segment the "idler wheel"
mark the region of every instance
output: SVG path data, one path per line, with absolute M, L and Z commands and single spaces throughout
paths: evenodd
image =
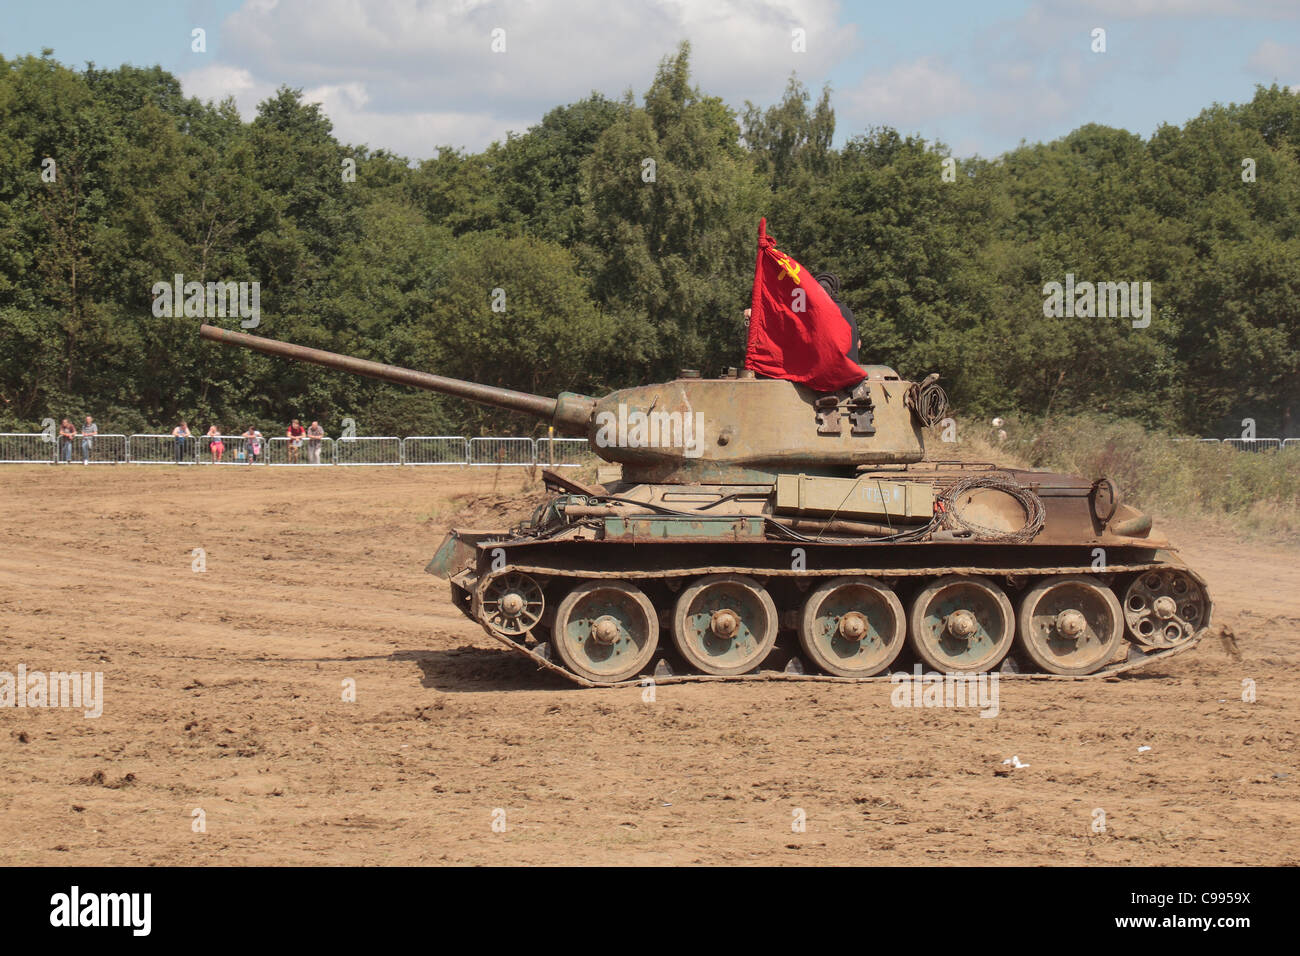
M 716 574 L 703 577 L 682 590 L 675 604 L 673 620 L 673 640 L 678 650 L 691 665 L 706 674 L 726 676 L 743 674 L 757 667 L 773 648 L 778 631 L 778 615 L 772 598 L 761 584 L 749 576 L 730 574 Z
M 901 603 L 893 590 L 879 580 L 868 577 L 841 577 L 821 584 L 806 599 L 800 620 L 799 639 L 804 652 L 817 667 L 828 674 L 844 677 L 866 677 L 883 672 L 896 660 L 904 645 L 906 634 L 906 617 Z
M 539 622 L 545 607 L 544 597 L 541 588 L 531 576 L 516 571 L 492 578 L 485 586 L 481 600 L 479 619 L 497 634 L 512 639 L 522 638 L 532 630 Z
M 615 581 L 595 581 L 578 585 L 563 599 L 557 609 L 552 634 L 552 645 L 564 665 L 575 674 L 597 683 L 615 683 L 633 678 L 648 665 L 657 648 L 659 635 L 658 617 L 650 601 L 640 589 L 630 583 Z
M 1202 586 L 1184 569 L 1169 567 L 1143 572 L 1135 578 L 1126 591 L 1123 604 L 1123 616 L 1130 635 L 1137 643 L 1150 648 L 1168 648 L 1188 641 L 1202 628 L 1209 624 L 1210 605 Z
M 1014 613 L 1010 601 L 1000 587 L 983 576 L 947 575 L 932 582 L 920 590 L 913 599 L 909 619 L 909 640 L 918 657 L 933 670 L 948 673 L 976 673 L 992 669 L 1000 663 L 1010 649 L 1015 633 Z
M 1040 669 L 1052 674 L 1076 676 L 1092 673 L 1107 664 L 1114 656 L 1122 640 L 1124 623 L 1119 600 L 1107 586 L 1085 575 L 1060 575 L 1040 581 L 1025 593 L 1020 602 L 1018 621 L 1019 644 L 1029 659 Z

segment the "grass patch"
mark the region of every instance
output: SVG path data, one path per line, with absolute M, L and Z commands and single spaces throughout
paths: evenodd
M 1094 479 L 1105 474 L 1118 483 L 1125 500 L 1140 508 L 1168 517 L 1183 515 L 1212 520 L 1215 524 L 1279 538 L 1300 539 L 1300 447 L 1279 451 L 1247 452 L 1219 444 L 1174 441 L 1175 435 L 1127 421 L 1088 416 L 1076 416 L 1042 421 L 1012 420 L 1005 425 L 1006 440 L 1001 442 L 987 423 L 958 420 L 958 443 L 943 443 L 930 438 L 930 457 L 989 460 L 1005 465 L 1049 469 Z

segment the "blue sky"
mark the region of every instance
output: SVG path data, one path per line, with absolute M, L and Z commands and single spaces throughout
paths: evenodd
M 484 0 L 218 0 L 102 2 L 47 1 L 7 5 L 0 24 L 0 52 L 9 57 L 52 47 L 58 60 L 73 65 L 159 64 L 179 76 L 187 92 L 210 100 L 232 95 L 246 116 L 281 83 L 302 88 L 330 114 L 340 138 L 422 158 L 444 143 L 473 149 L 538 121 L 547 109 L 599 90 L 611 96 L 645 92 L 657 63 L 682 37 L 692 40 L 695 78 L 702 88 L 734 105 L 774 103 L 793 69 L 814 92 L 830 82 L 838 120 L 838 141 L 878 123 L 946 142 L 959 155 L 995 155 L 1021 142 L 1051 139 L 1093 121 L 1148 135 L 1162 122 L 1182 123 L 1212 103 L 1249 100 L 1256 83 L 1300 84 L 1300 0 L 988 0 L 984 2 L 853 2 L 849 0 Z M 191 30 L 206 29 L 207 51 L 191 52 Z M 1105 29 L 1106 52 L 1092 52 L 1092 29 Z M 505 30 L 505 52 L 491 51 L 491 31 Z M 791 50 L 795 29 L 805 30 L 806 51 Z

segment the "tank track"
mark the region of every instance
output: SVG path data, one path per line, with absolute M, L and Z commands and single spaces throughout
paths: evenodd
M 557 673 L 577 686 L 594 688 L 644 687 L 651 679 L 655 685 L 697 683 L 775 681 L 857 684 L 890 682 L 893 668 L 868 677 L 845 677 L 805 671 L 802 658 L 797 649 L 784 670 L 758 668 L 740 675 L 718 675 L 694 672 L 676 673 L 661 652 L 656 654 L 654 670 L 617 682 L 596 682 L 575 673 L 555 659 L 548 641 L 530 647 L 498 632 L 483 621 L 478 621 L 488 635 L 534 662 L 539 670 Z M 1205 623 L 1190 638 L 1168 648 L 1145 649 L 1126 635 L 1121 645 L 1126 652 L 1090 674 L 1067 675 L 1021 670 L 1019 647 L 1014 647 L 994 672 L 1002 679 L 1069 681 L 1100 680 L 1146 668 L 1194 649 L 1211 630 L 1211 612 L 1207 612 Z M 834 574 L 888 577 L 924 578 L 950 574 L 1039 577 L 1073 574 L 1095 577 L 1156 570 L 1171 567 L 1165 561 L 1109 565 L 1103 573 L 1090 566 L 1031 567 L 1010 569 L 975 566 L 932 568 L 837 568 Z M 603 579 L 607 580 L 684 579 L 720 573 L 754 574 L 753 566 L 712 566 L 663 570 L 570 571 L 550 567 L 512 564 L 483 575 L 474 586 L 479 596 L 494 578 L 515 572 L 580 581 Z M 761 576 L 821 578 L 828 573 L 763 568 Z

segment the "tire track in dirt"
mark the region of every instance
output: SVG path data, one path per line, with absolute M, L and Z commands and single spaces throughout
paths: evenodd
M 91 721 L 70 710 L 0 709 L 0 757 L 11 771 L 0 785 L 0 851 L 9 863 L 759 863 L 1296 863 L 1297 653 L 1293 627 L 1300 617 L 1300 550 L 1235 538 L 1182 522 L 1167 530 L 1211 586 L 1217 616 L 1238 634 L 1239 663 L 1214 640 L 1150 673 L 1089 684 L 1007 682 L 994 720 L 967 711 L 893 708 L 888 685 L 685 685 L 659 688 L 652 704 L 638 690 L 575 690 L 502 649 L 449 606 L 444 583 L 422 573 L 463 493 L 477 496 L 471 524 L 490 525 L 494 498 L 524 485 L 523 476 L 480 469 L 7 468 L 0 472 L 0 669 L 103 670 L 105 714 Z M 195 546 L 207 550 L 207 573 L 189 570 Z M 1241 701 L 1243 678 L 1256 681 L 1257 702 Z M 193 809 L 206 812 L 206 833 L 192 832 Z M 1030 767 L 1008 773 L 1001 761 L 1015 754 Z M 356 703 L 342 701 L 343 680 L 356 681 Z M 506 832 L 492 832 L 492 812 L 505 810 Z M 1095 809 L 1105 811 L 1106 833 L 1092 832 Z M 791 829 L 796 808 L 807 814 L 806 832 Z

